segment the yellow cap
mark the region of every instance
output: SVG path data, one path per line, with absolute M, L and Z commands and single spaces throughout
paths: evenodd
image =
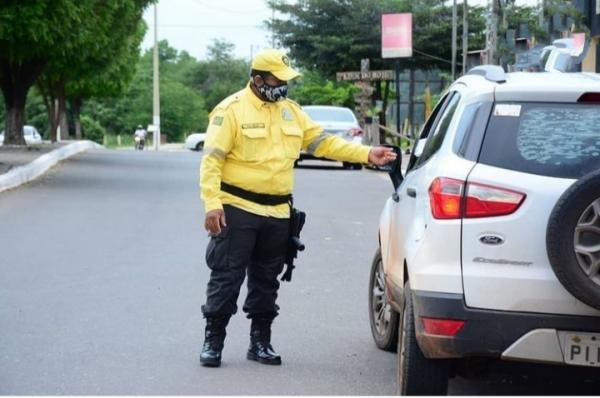
M 282 51 L 274 49 L 265 49 L 261 51 L 253 58 L 251 67 L 256 70 L 263 71 L 267 71 L 271 73 L 280 80 L 284 81 L 288 81 L 297 77 L 301 74 L 292 68 L 291 68 L 289 59 L 286 54 Z

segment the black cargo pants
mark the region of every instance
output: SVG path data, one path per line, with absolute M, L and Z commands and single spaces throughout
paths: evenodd
M 283 269 L 289 231 L 289 219 L 281 219 L 256 215 L 226 204 L 224 208 L 227 225 L 218 236 L 211 237 L 206 252 L 206 262 L 211 271 L 210 279 L 207 288 L 207 299 L 201 310 L 205 317 L 209 317 L 236 314 L 240 288 L 247 273 L 248 279 L 248 293 L 242 310 L 248 314 L 248 318 L 256 317 L 273 319 L 277 316 L 279 308 L 276 303 L 278 289 L 280 284 L 278 278 Z

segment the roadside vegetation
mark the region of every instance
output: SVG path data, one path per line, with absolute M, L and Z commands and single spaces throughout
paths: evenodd
M 124 137 L 132 134 L 137 125 L 148 126 L 152 119 L 152 50 L 140 52 L 140 44 L 147 30 L 141 15 L 153 0 L 39 0 L 28 2 L 8 0 L 0 7 L 0 121 L 6 131 L 5 143 L 24 144 L 22 125 L 33 124 L 46 140 L 56 141 L 59 126 L 62 138 L 86 138 L 102 143 L 128 142 Z M 361 59 L 370 58 L 370 70 L 393 69 L 393 61 L 380 59 L 380 17 L 381 13 L 412 12 L 414 21 L 413 57 L 401 60 L 404 71 L 439 71 L 441 81 L 450 72 L 451 2 L 440 0 L 311 0 L 297 2 L 265 0 L 278 17 L 264 23 L 273 34 L 277 46 L 287 49 L 304 76 L 290 85 L 290 97 L 303 104 L 339 105 L 354 108 L 361 89 L 350 82 L 336 82 L 336 72 L 359 70 Z M 206 59 L 198 60 L 186 52 L 171 47 L 166 40 L 159 43 L 161 102 L 161 130 L 168 142 L 181 142 L 191 133 L 205 131 L 209 111 L 225 97 L 243 87 L 248 82 L 249 60 L 234 57 L 234 44 L 216 38 L 209 47 Z M 544 40 L 544 33 L 535 27 L 539 18 L 536 8 L 516 6 L 513 1 L 508 1 L 500 32 L 499 51 L 507 59 L 514 56 L 504 41 L 504 32 L 526 26 L 537 40 Z M 368 116 L 377 116 L 381 125 L 387 125 L 390 99 L 395 97 L 393 85 L 386 81 L 372 82 L 373 92 Z M 469 51 L 485 48 L 485 8 L 471 6 L 468 13 Z M 547 0 L 547 14 L 570 12 L 562 0 Z M 458 32 L 462 31 L 462 7 L 458 7 Z M 422 94 L 415 93 L 413 100 L 422 101 Z M 579 17 L 574 13 L 568 14 L 575 23 Z M 439 98 L 439 92 L 431 92 L 431 99 Z

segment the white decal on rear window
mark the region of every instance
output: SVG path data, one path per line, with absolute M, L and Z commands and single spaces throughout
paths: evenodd
M 520 116 L 521 110 L 521 105 L 513 104 L 497 104 L 495 107 L 494 112 L 494 116 L 519 117 Z

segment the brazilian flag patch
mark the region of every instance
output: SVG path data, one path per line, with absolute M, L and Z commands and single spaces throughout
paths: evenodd
M 212 124 L 217 126 L 221 126 L 224 118 L 221 116 L 215 116 L 213 119 Z

